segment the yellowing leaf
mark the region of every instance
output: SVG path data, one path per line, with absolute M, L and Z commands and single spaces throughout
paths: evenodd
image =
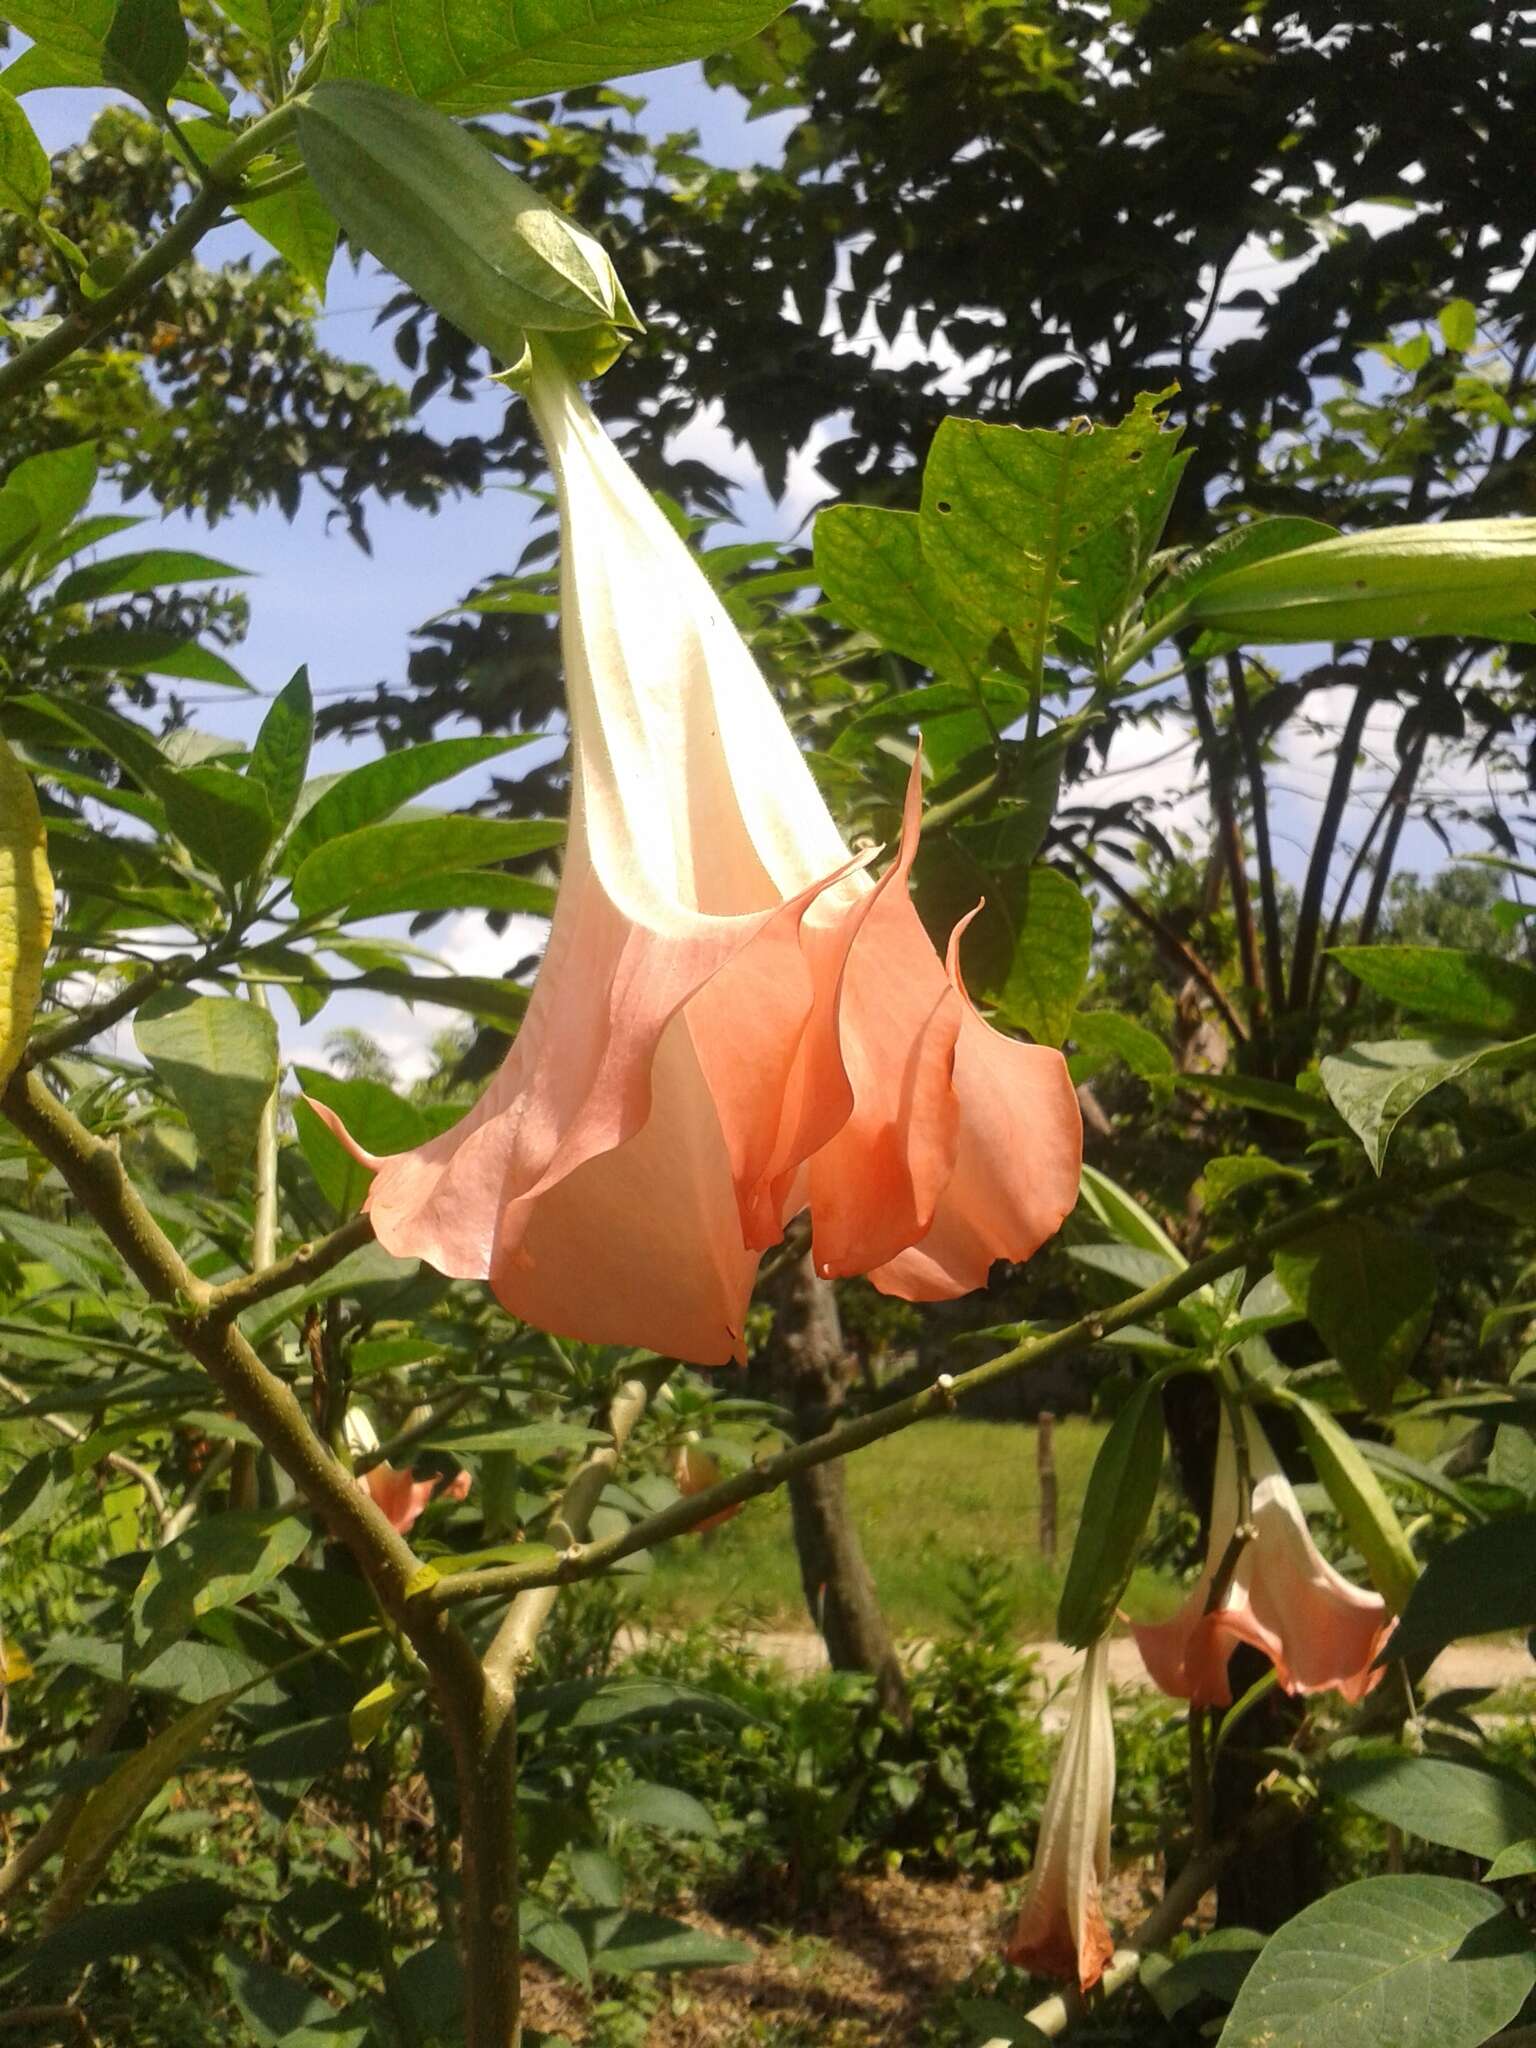
M 21 1056 L 41 989 L 43 964 L 52 932 L 54 898 L 43 824 L 31 780 L 4 741 L 0 739 L 0 1086 L 7 1080 Z
M 17 1646 L 7 1643 L 0 1647 L 0 1683 L 9 1687 L 33 1676 L 33 1667 L 23 1651 Z

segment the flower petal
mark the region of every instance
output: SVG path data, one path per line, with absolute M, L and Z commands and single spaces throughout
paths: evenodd
M 963 1009 L 954 1062 L 953 1089 L 960 1113 L 955 1162 L 926 1237 L 868 1276 L 880 1291 L 917 1302 L 953 1298 L 985 1285 L 995 1260 L 1024 1261 L 1057 1232 L 1077 1200 L 1082 1154 L 1082 1114 L 1064 1059 L 1055 1049 L 1022 1043 L 991 1028 L 975 1009 L 966 990 L 959 962 L 959 944 L 979 905 L 952 933 L 945 966 Z

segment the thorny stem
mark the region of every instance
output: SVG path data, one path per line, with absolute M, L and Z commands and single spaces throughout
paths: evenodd
M 796 1473 L 880 1441 L 929 1416 L 951 1413 L 961 1399 L 977 1390 L 1088 1347 L 1121 1328 L 1142 1323 L 1259 1257 L 1346 1215 L 1396 1201 L 1413 1201 L 1523 1158 L 1536 1147 L 1536 1128 L 1490 1145 L 1436 1170 L 1376 1180 L 1313 1204 L 1107 1308 L 1093 1312 L 1052 1333 L 1028 1339 L 986 1363 L 960 1375 L 943 1374 L 932 1386 L 795 1445 L 664 1509 L 612 1537 L 573 1546 L 553 1565 L 512 1565 L 443 1576 L 417 1594 L 415 1604 L 441 1609 L 484 1596 L 507 1596 L 529 1588 L 573 1583 L 594 1577 L 618 1561 L 686 1531 L 721 1511 L 776 1489 Z

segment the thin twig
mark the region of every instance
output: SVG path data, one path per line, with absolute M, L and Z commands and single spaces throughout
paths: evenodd
M 1261 751 L 1247 688 L 1243 655 L 1231 654 L 1225 658 L 1233 711 L 1233 721 L 1248 783 L 1263 930 L 1265 977 L 1272 1015 L 1284 1007 L 1285 981 L 1278 893 L 1268 811 L 1268 797 Z
M 1105 867 L 1081 848 L 1073 848 L 1073 857 L 1082 869 L 1110 894 L 1132 918 L 1153 936 L 1169 955 L 1186 969 L 1205 990 L 1236 1042 L 1245 1043 L 1249 1036 L 1248 1028 L 1213 970 L 1197 951 L 1162 919 L 1149 909 Z
M 1147 1321 L 1234 1270 L 1342 1216 L 1397 1201 L 1413 1201 L 1520 1159 L 1536 1147 L 1535 1129 L 1489 1146 L 1438 1169 L 1373 1181 L 1309 1206 L 1109 1307 L 1089 1314 L 1051 1334 L 1030 1339 L 963 1375 L 942 1375 L 932 1386 L 795 1445 L 668 1507 L 613 1536 L 569 1548 L 554 1565 L 510 1565 L 440 1577 L 415 1595 L 415 1604 L 440 1609 L 489 1595 L 500 1597 L 534 1587 L 568 1584 L 594 1577 L 622 1559 L 689 1530 L 713 1515 L 773 1490 L 798 1473 L 881 1440 L 929 1416 L 952 1413 L 960 1399 L 977 1390 L 1088 1347 L 1117 1330 Z
M 194 1296 L 201 1320 L 227 1322 L 266 1300 L 323 1275 L 374 1238 L 373 1223 L 367 1215 L 358 1215 L 324 1238 L 301 1245 L 291 1253 L 262 1270 L 212 1289 L 201 1288 Z

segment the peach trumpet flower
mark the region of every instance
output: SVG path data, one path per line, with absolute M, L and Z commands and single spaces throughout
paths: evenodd
M 1029 1888 L 1005 1952 L 1006 1959 L 1042 1975 L 1075 1981 L 1083 1993 L 1097 1984 L 1114 1954 L 1114 1945 L 1103 1911 L 1101 1892 L 1109 1872 L 1111 1816 L 1117 1774 L 1107 1663 L 1108 1637 L 1100 1636 L 1088 1650 L 1046 1800 Z
M 1162 1691 L 1204 1707 L 1231 1705 L 1228 1665 L 1238 1643 L 1247 1642 L 1273 1661 L 1280 1686 L 1291 1694 L 1336 1690 L 1351 1703 L 1361 1700 L 1384 1675 L 1374 1660 L 1395 1623 L 1383 1599 L 1345 1579 L 1316 1549 L 1296 1495 L 1258 1419 L 1246 1406 L 1241 1411 L 1252 1491 L 1249 1518 L 1251 1535 L 1239 1550 L 1214 1607 L 1210 1597 L 1237 1530 L 1240 1503 L 1235 1437 L 1229 1407 L 1224 1403 L 1219 1435 L 1207 1559 L 1199 1581 L 1175 1618 L 1158 1625 L 1132 1625 L 1147 1672 Z
M 402 1535 L 407 1534 L 431 1500 L 438 1497 L 459 1502 L 466 1498 L 471 1488 L 471 1474 L 463 1468 L 445 1482 L 440 1474 L 423 1480 L 415 1479 L 410 1469 L 378 1462 L 357 1478 L 357 1484 L 366 1491 L 391 1525 Z M 345 1419 L 344 1432 L 349 1448 L 358 1456 L 377 1450 L 379 1440 L 371 1422 L 361 1410 L 351 1409 Z
M 952 940 L 947 968 L 938 959 L 907 894 L 920 820 L 920 774 L 914 767 L 897 852 L 878 881 L 850 854 L 752 657 L 681 539 L 607 437 L 559 360 L 535 344 L 526 390 L 554 475 L 561 522 L 561 632 L 573 757 L 570 828 L 550 938 L 521 1031 L 487 1094 L 454 1128 L 410 1152 L 381 1158 L 363 1152 L 322 1104 L 311 1105 L 375 1177 L 366 1204 L 382 1246 L 459 1279 L 488 1279 L 506 1308 L 531 1324 L 586 1341 L 641 1346 L 703 1366 L 744 1358 L 744 1323 L 759 1257 L 808 1205 L 816 1270 L 829 1277 L 867 1273 L 881 1290 L 911 1299 L 946 1299 L 983 1285 L 994 1259 L 1024 1260 L 1057 1230 L 1076 1200 L 1082 1140 L 1078 1103 L 1059 1053 L 997 1034 L 967 1000 Z

